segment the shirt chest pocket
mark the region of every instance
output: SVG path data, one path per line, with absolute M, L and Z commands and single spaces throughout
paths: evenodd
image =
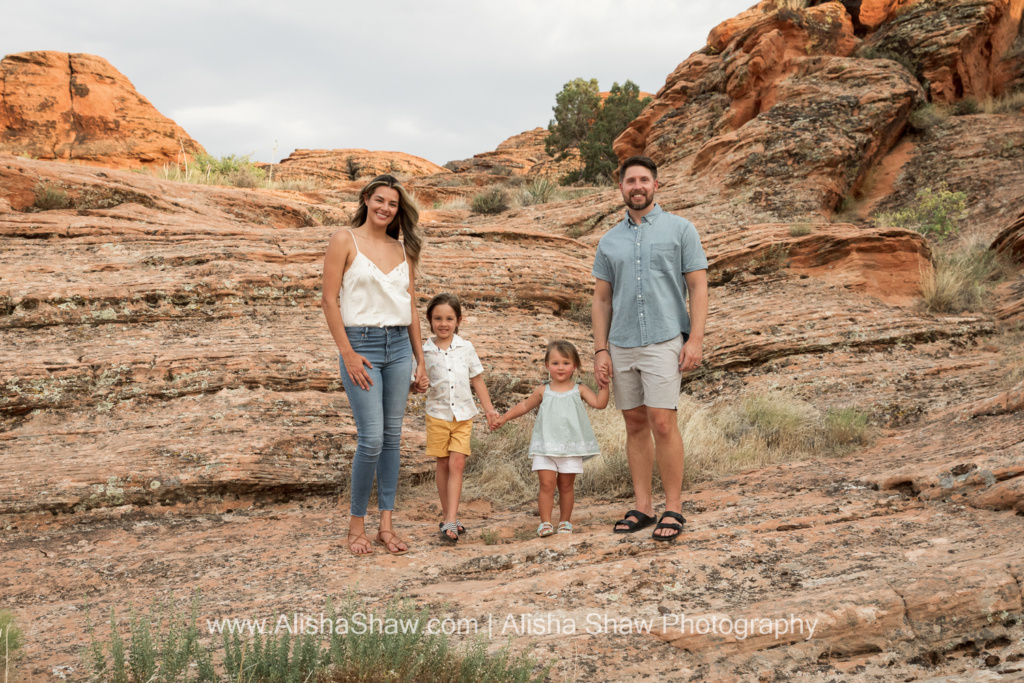
M 673 273 L 681 272 L 681 267 L 678 260 L 679 256 L 677 245 L 673 243 L 651 244 L 650 261 L 651 269 L 664 272 Z

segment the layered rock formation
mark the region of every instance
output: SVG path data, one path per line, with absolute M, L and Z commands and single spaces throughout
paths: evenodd
M 191 155 L 206 151 L 180 127 L 159 113 L 134 87 L 129 80 L 105 60 L 92 55 L 55 52 L 28 52 L 5 57 L 0 64 L 0 151 L 39 158 L 78 162 L 113 168 L 131 168 L 179 163 Z
M 445 167 L 457 173 L 487 174 L 499 176 L 521 175 L 534 177 L 539 176 L 557 180 L 571 172 L 583 168 L 578 153 L 571 151 L 566 159 L 558 161 L 546 153 L 544 143 L 548 133 L 546 128 L 539 127 L 511 137 L 499 144 L 494 151 L 477 154 L 469 159 L 448 162 Z
M 327 187 L 345 186 L 350 181 L 366 181 L 378 175 L 388 173 L 404 177 L 412 177 L 448 173 L 445 169 L 425 159 L 400 152 L 374 151 L 359 149 L 308 150 L 298 149 L 274 167 L 274 176 L 282 180 L 311 180 Z
M 903 135 L 910 110 L 929 99 L 942 102 L 1001 93 L 1004 86 L 994 75 L 1015 41 L 1024 4 L 1019 0 L 952 0 L 935 3 L 860 3 L 860 14 L 837 2 L 824 3 L 799 11 L 777 9 L 774 2 L 764 2 L 711 31 L 706 48 L 678 65 L 652 103 L 614 143 L 620 157 L 644 152 L 683 178 L 699 178 L 702 184 L 721 187 L 723 193 L 751 203 L 777 219 L 830 214 L 844 198 L 859 193 L 870 171 Z M 795 176 L 804 180 L 796 187 L 787 180 Z M 986 163 L 997 155 L 985 154 Z
M 1001 232 L 992 243 L 992 248 L 1001 253 L 1003 253 L 1016 262 L 1024 264 L 1024 212 L 1022 212 L 1013 223 Z
M 200 618 L 296 611 L 353 590 L 379 608 L 396 593 L 477 623 L 542 614 L 579 625 L 576 633 L 493 632 L 556 662 L 552 678 L 724 680 L 981 680 L 1013 677 L 1024 658 L 1021 512 L 1024 508 L 1024 366 L 1020 325 L 1024 320 L 1024 276 L 1011 277 L 995 291 L 990 309 L 935 316 L 919 307 L 920 280 L 936 245 L 911 231 L 830 221 L 836 200 L 871 184 L 879 207 L 893 210 L 940 181 L 969 194 L 971 221 L 1003 253 L 1020 258 L 1024 124 L 1018 116 L 962 116 L 900 141 L 899 164 L 886 151 L 904 131 L 908 109 L 928 94 L 912 73 L 891 59 L 860 59 L 856 41 L 878 35 L 916 4 L 866 0 L 780 13 L 766 3 L 715 30 L 710 48 L 684 62 L 620 144 L 620 151 L 648 151 L 662 163 L 658 202 L 697 224 L 711 265 L 704 368 L 685 377 L 685 418 L 761 395 L 800 399 L 824 414 L 854 408 L 871 419 L 874 442 L 846 456 L 772 465 L 715 481 L 691 482 L 684 492 L 685 538 L 675 546 L 608 532 L 628 503 L 578 494 L 574 535 L 532 541 L 531 500 L 509 510 L 467 495 L 460 513 L 472 530 L 454 549 L 435 545 L 439 510 L 423 447 L 422 398 L 412 398 L 406 419 L 398 526 L 414 550 L 404 557 L 353 558 L 344 548 L 345 488 L 356 439 L 334 349 L 319 309 L 321 264 L 328 237 L 352 211 L 352 178 L 331 177 L 331 189 L 305 193 L 182 185 L 133 174 L 0 156 L 0 448 L 9 476 L 0 479 L 0 588 L 6 607 L 35 625 L 24 667 L 38 679 L 63 666 L 80 667 L 85 600 L 99 611 L 199 585 L 215 598 Z M 590 360 L 590 269 L 596 242 L 624 213 L 614 188 L 568 201 L 514 208 L 495 217 L 424 208 L 424 255 L 417 282 L 421 305 L 437 291 L 454 291 L 465 299 L 463 331 L 480 352 L 494 394 L 505 408 L 544 378 L 543 353 L 548 339 L 567 338 Z M 696 619 L 815 619 L 816 632 L 700 634 L 667 621 L 676 614 Z M 473 191 L 500 176 L 471 168 L 409 179 L 423 204 Z M 538 128 L 495 151 L 526 164 L 542 138 Z M 990 0 L 927 3 L 950 21 Z M 243 582 L 222 571 L 230 563 L 247 571 Z M 600 631 L 586 630 L 593 614 L 606 618 Z M 704 454 L 688 446 L 688 465 Z M 886 180 L 868 179 L 881 163 Z

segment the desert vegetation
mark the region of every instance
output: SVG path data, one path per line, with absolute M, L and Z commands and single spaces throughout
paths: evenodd
M 697 401 L 684 394 L 680 398 L 678 421 L 684 440 L 686 456 L 686 481 L 689 486 L 746 470 L 782 462 L 840 455 L 870 443 L 874 433 L 869 414 L 854 407 L 836 407 L 821 411 L 807 402 L 780 392 L 770 392 L 708 405 Z M 533 420 L 525 418 L 508 424 L 496 432 L 475 437 L 474 451 L 487 452 L 487 458 L 467 460 L 466 493 L 511 506 L 535 498 L 536 484 L 528 452 Z M 587 409 L 603 454 L 586 461 L 584 474 L 577 478 L 576 491 L 578 499 L 590 496 L 600 498 L 630 497 L 633 493 L 625 449 L 626 433 L 621 414 L 612 408 L 598 411 Z M 656 487 L 661 485 L 655 473 Z
M 299 683 L 312 680 L 328 682 L 373 681 L 459 681 L 522 682 L 544 679 L 550 667 L 541 665 L 528 655 L 513 656 L 508 647 L 489 654 L 485 639 L 458 646 L 439 628 L 431 628 L 431 612 L 396 596 L 380 612 L 350 594 L 337 608 L 329 599 L 321 618 L 302 622 L 301 627 L 293 614 L 248 621 L 199 619 L 201 597 L 197 592 L 186 609 L 173 600 L 153 603 L 146 615 L 130 607 L 126 623 L 112 607 L 104 636 L 90 623 L 88 627 L 90 642 L 81 655 L 92 680 L 113 683 L 173 683 L 177 681 L 211 682 L 225 680 L 259 683 Z M 395 633 L 386 628 L 361 630 L 355 626 L 369 615 L 395 626 Z
M 18 657 L 20 651 L 23 645 L 23 632 L 15 623 L 15 615 L 7 610 L 0 610 L 0 669 L 3 673 L 3 682 L 7 683 Z
M 640 99 L 640 88 L 630 80 L 621 85 L 614 83 L 606 100 L 602 103 L 597 80 L 577 78 L 567 83 L 555 98 L 554 116 L 549 125 L 549 134 L 545 141 L 546 152 L 557 159 L 565 159 L 571 149 L 578 149 L 585 168 L 569 174 L 561 181 L 565 184 L 577 182 L 598 183 L 609 183 L 618 165 L 618 158 L 613 151 L 612 143 L 650 102 L 650 98 Z
M 966 217 L 967 197 L 964 192 L 951 191 L 945 188 L 937 189 L 925 188 L 918 191 L 915 202 L 904 208 L 893 212 L 882 212 L 875 215 L 875 221 L 877 225 L 903 227 L 913 229 L 926 236 L 942 240 L 949 238 L 959 232 Z
M 990 306 L 992 289 L 1015 274 L 1015 268 L 1005 257 L 990 249 L 987 240 L 977 233 L 969 233 L 952 242 L 940 245 L 934 255 L 934 266 L 922 276 L 922 295 L 925 308 L 934 313 L 959 313 L 965 311 L 982 311 Z
M 209 185 L 224 185 L 242 188 L 256 188 L 305 191 L 317 189 L 317 185 L 313 181 L 303 180 L 276 180 L 262 168 L 251 160 L 251 155 L 232 154 L 216 158 L 210 155 L 197 154 L 190 163 L 184 161 L 178 164 L 164 166 L 154 173 L 159 178 L 172 181 Z

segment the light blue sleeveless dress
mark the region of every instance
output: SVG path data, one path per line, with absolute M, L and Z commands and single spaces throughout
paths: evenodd
M 548 384 L 545 388 L 535 421 L 529 452 L 530 456 L 540 455 L 552 458 L 581 456 L 585 459 L 600 454 L 600 449 L 594 432 L 586 413 L 578 385 L 565 392 L 553 392 Z

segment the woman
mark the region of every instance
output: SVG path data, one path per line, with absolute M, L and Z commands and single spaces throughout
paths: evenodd
M 373 548 L 365 533 L 364 519 L 373 482 L 377 478 L 380 525 L 375 541 L 393 555 L 409 552 L 406 543 L 393 532 L 392 520 L 399 469 L 400 435 L 411 379 L 418 392 L 427 382 L 420 335 L 414 279 L 422 241 L 416 233 L 418 209 L 394 176 L 382 175 L 373 179 L 360 193 L 359 204 L 348 229 L 339 230 L 331 238 L 324 262 L 322 304 L 329 329 L 339 350 L 341 376 L 357 428 L 357 447 L 351 470 L 351 514 L 347 545 L 354 555 L 372 555 Z

